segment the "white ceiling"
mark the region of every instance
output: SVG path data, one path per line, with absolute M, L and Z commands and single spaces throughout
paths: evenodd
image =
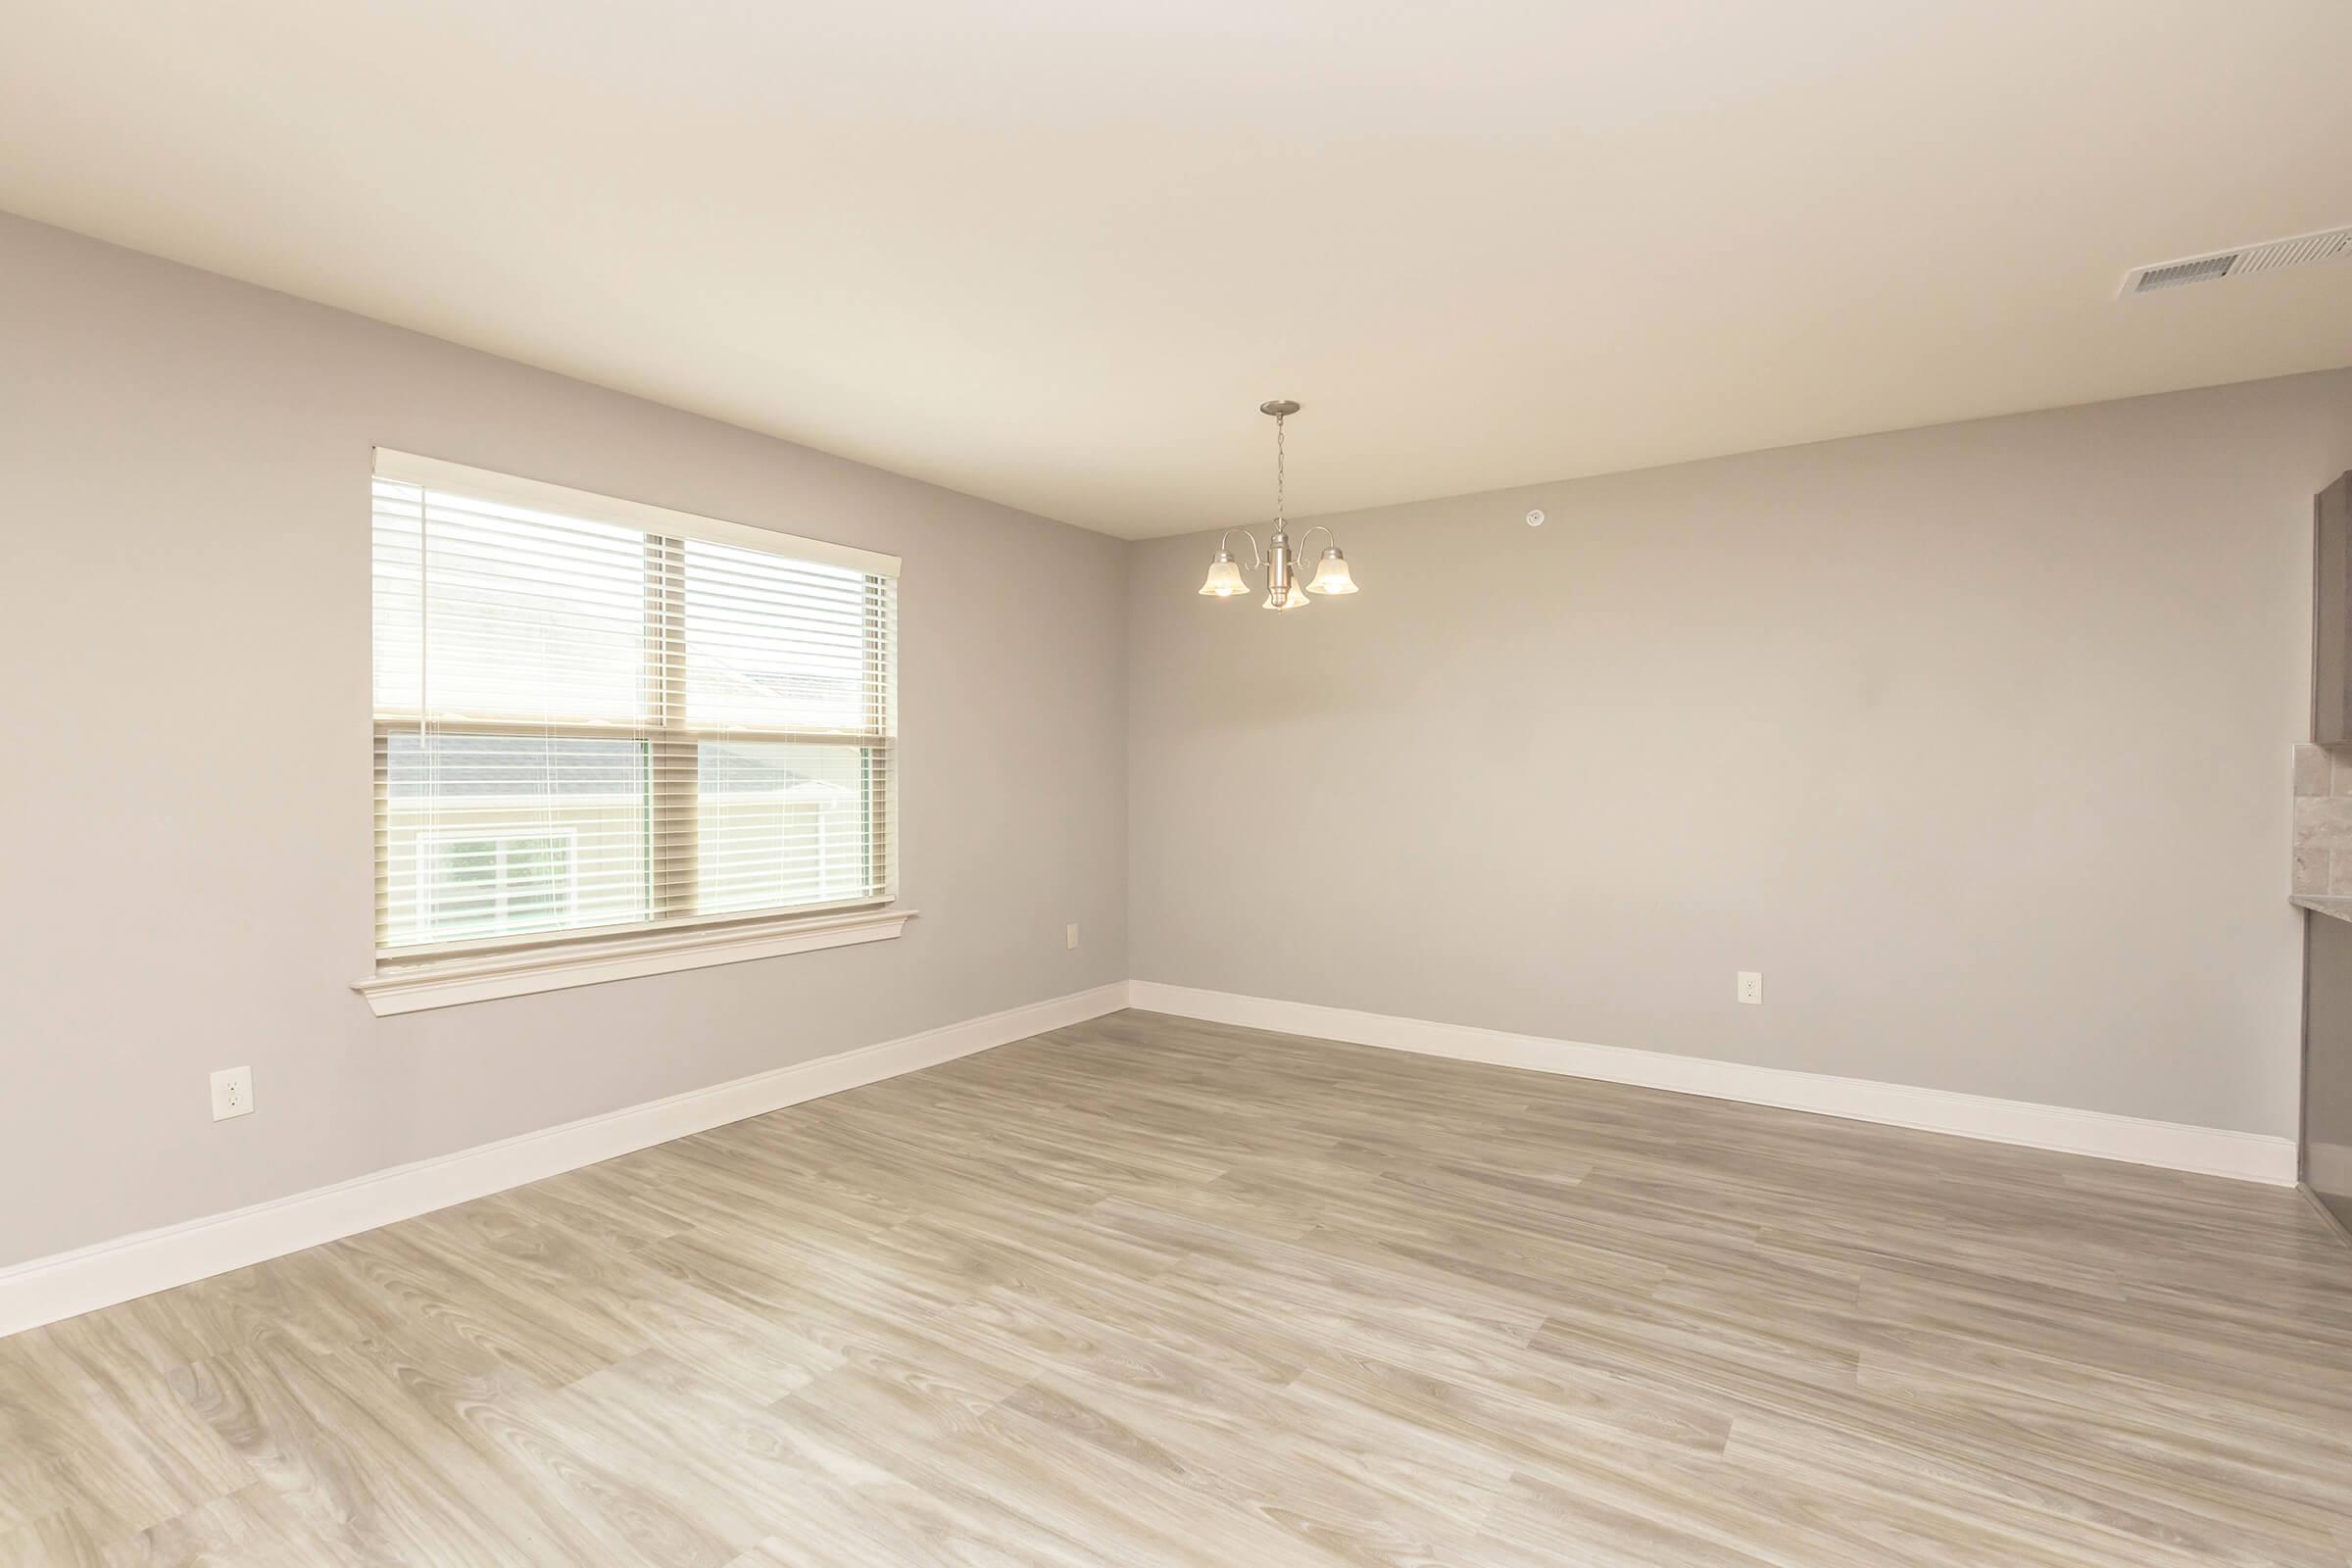
M 2352 5 L 2343 0 L 1556 0 L 1460 5 L 1321 0 L 894 0 L 823 7 L 765 0 L 10 0 L 0 11 L 0 207 L 1109 532 L 1138 537 L 1251 519 L 1269 509 L 1271 433 L 1254 405 L 1291 396 L 1294 514 L 1449 494 L 1908 425 L 2352 364 L 2352 265 L 2304 270 L 2115 302 L 2128 267 L 2352 221 Z

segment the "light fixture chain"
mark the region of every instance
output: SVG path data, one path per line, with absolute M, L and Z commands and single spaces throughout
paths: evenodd
M 1281 530 L 1285 515 L 1285 489 L 1286 467 L 1284 437 L 1285 416 L 1278 415 L 1276 418 L 1278 469 L 1277 480 L 1277 531 Z

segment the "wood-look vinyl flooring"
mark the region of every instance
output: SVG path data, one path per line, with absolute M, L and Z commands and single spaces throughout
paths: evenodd
M 1157 1565 L 2014 1565 L 2352 1564 L 2352 1253 L 2293 1193 L 1779 1111 L 1127 1012 L 712 1132 L 0 1342 L 0 1564 L 43 1564 Z

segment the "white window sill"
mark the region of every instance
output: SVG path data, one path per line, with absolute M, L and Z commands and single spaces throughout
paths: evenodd
M 895 938 L 917 910 L 885 908 L 705 930 L 684 930 L 514 953 L 422 960 L 386 966 L 352 985 L 380 1016 Z

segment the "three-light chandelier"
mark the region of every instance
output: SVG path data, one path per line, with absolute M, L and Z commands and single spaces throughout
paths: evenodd
M 1236 531 L 1249 540 L 1252 559 L 1250 570 L 1266 572 L 1268 593 L 1261 608 L 1286 612 L 1306 607 L 1308 594 L 1345 595 L 1357 592 L 1348 566 L 1330 528 L 1317 523 L 1301 537 L 1301 545 L 1319 531 L 1330 540 L 1319 559 L 1312 580 L 1301 586 L 1298 571 L 1299 556 L 1293 548 L 1284 517 L 1284 420 L 1301 407 L 1297 401 L 1277 400 L 1260 404 L 1260 412 L 1275 418 L 1277 450 L 1277 505 L 1270 544 L 1261 558 L 1255 535 L 1246 528 L 1227 529 L 1200 593 L 1211 597 L 1237 597 L 1252 591 L 1229 546 Z

